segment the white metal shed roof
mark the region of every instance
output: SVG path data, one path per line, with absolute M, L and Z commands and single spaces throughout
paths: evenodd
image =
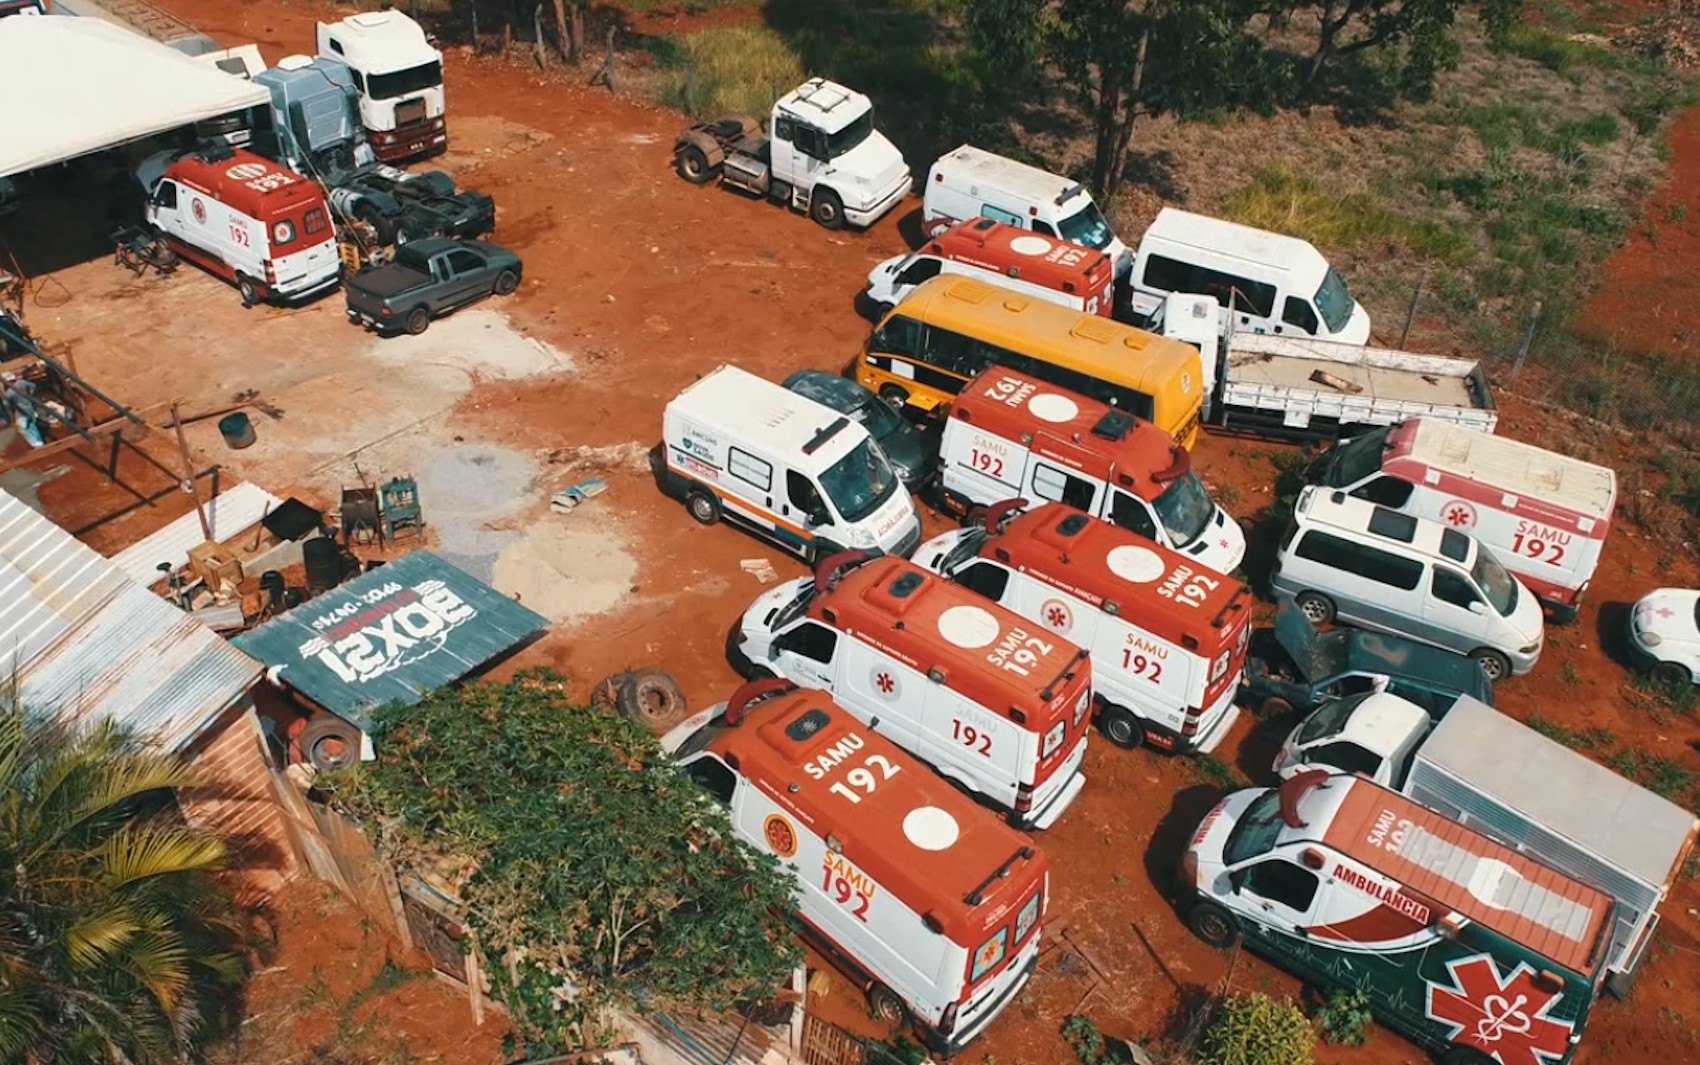
M 129 579 L 119 568 L 5 491 L 0 491 L 0 684 L 19 677 L 18 691 L 26 711 L 84 721 L 111 719 L 175 752 L 188 746 L 260 677 L 260 665 L 184 612 Z
M 101 20 L 51 16 L 0 19 L 0 165 L 0 177 L 64 161 L 121 143 L 268 102 L 267 90 L 113 24 Z
M 168 562 L 174 570 L 188 565 L 188 552 L 206 540 L 196 513 L 191 511 L 127 548 L 112 555 L 111 562 L 138 584 L 150 586 L 161 578 L 159 564 Z M 214 542 L 224 542 L 256 525 L 270 512 L 282 504 L 282 500 L 251 482 L 241 482 L 206 503 L 206 511 Z

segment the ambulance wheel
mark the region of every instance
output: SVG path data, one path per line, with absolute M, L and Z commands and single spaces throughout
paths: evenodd
M 1198 901 L 1188 915 L 1188 925 L 1201 940 L 1213 948 L 1225 949 L 1234 945 L 1240 937 L 1240 929 L 1237 919 L 1226 909 L 1217 903 L 1209 901 Z
M 502 271 L 495 280 L 493 287 L 495 294 L 505 297 L 510 295 L 517 290 L 519 282 L 518 274 L 511 269 Z
M 870 1014 L 875 1019 L 889 1023 L 906 1024 L 908 1020 L 908 1008 L 898 996 L 885 985 L 876 983 L 867 992 Z
M 1506 655 L 1490 649 L 1478 649 L 1469 656 L 1475 661 L 1490 682 L 1496 682 L 1510 675 L 1511 667 Z
M 1496 1059 L 1475 1047 L 1461 1046 L 1454 1045 L 1445 1052 L 1442 1058 L 1442 1065 L 1497 1065 Z
M 1693 683 L 1693 675 L 1687 667 L 1675 662 L 1661 662 L 1654 666 L 1652 672 L 1653 676 L 1660 684 L 1670 687 L 1686 686 Z
M 705 152 L 695 145 L 686 145 L 678 151 L 675 157 L 675 169 L 679 176 L 693 185 L 704 185 L 715 178 L 718 168 L 711 165 Z
M 317 770 L 328 772 L 346 768 L 353 765 L 360 759 L 361 734 L 355 726 L 332 715 L 324 714 L 309 721 L 297 740 L 304 759 Z
M 704 525 L 712 525 L 720 520 L 721 508 L 718 500 L 713 494 L 701 489 L 692 489 L 686 496 L 686 506 L 692 518 Z
M 1336 616 L 1336 606 L 1328 597 L 1314 593 L 1307 592 L 1297 595 L 1295 602 L 1298 608 L 1313 625 L 1319 626 L 1331 624 Z
M 244 307 L 254 307 L 259 301 L 259 297 L 257 285 L 251 278 L 238 274 L 237 279 L 237 286 L 240 298 Z
M 422 306 L 413 308 L 405 317 L 404 324 L 406 332 L 411 335 L 419 335 L 425 332 L 431 323 L 431 315 L 428 308 Z
M 1137 717 L 1126 709 L 1112 704 L 1104 707 L 1098 717 L 1098 728 L 1107 740 L 1114 745 L 1127 750 L 1133 750 L 1142 747 L 1145 742 L 1145 729 Z
M 1270 696 L 1262 701 L 1259 705 L 1257 713 L 1260 718 L 1266 720 L 1272 720 L 1286 717 L 1294 711 L 1290 702 L 1285 699 L 1275 696 Z
M 842 229 L 845 224 L 843 205 L 840 196 L 831 189 L 817 188 L 810 197 L 810 216 L 818 224 L 830 230 Z
M 880 387 L 878 391 L 878 397 L 894 409 L 900 411 L 908 404 L 909 393 L 900 386 L 888 383 Z

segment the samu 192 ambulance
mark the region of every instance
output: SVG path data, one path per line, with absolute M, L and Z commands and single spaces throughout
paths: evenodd
M 848 549 L 909 555 L 923 534 L 916 506 L 881 449 L 861 423 L 798 393 L 727 363 L 699 379 L 670 400 L 663 413 L 663 442 L 649 454 L 651 467 L 661 491 L 682 501 L 693 519 L 708 526 L 724 519 L 767 539 L 811 563 Z
M 1223 949 L 1240 941 L 1326 992 L 1336 988 L 1363 992 L 1373 1016 L 1451 1065 L 1561 1065 L 1571 1059 L 1601 986 L 1614 920 L 1614 903 L 1607 894 L 1364 778 L 1313 771 L 1297 775 L 1276 789 L 1248 789 L 1228 795 L 1205 817 L 1182 861 L 1182 892 L 1190 898 L 1189 925 L 1207 943 Z
M 1206 569 L 1165 548 L 1069 507 L 1050 503 L 1022 513 L 1023 499 L 994 505 L 984 527 L 971 527 L 935 538 L 918 548 L 914 561 L 1091 651 L 1097 725 L 1108 741 L 1127 749 L 1145 744 L 1175 752 L 1209 752 L 1217 746 L 1239 714 L 1234 701 L 1248 646 L 1252 602 L 1249 589 L 1239 581 Z
M 774 858 L 795 877 L 794 894 L 803 937 L 865 991 L 876 1018 L 911 1021 L 931 1050 L 950 1055 L 972 1041 L 1016 997 L 1034 971 L 1048 891 L 1048 862 L 1032 841 L 950 786 L 819 691 L 794 690 L 781 680 L 744 685 L 729 701 L 684 721 L 661 741 L 685 772 L 730 811 L 735 832 Z
M 1392 510 L 1441 523 L 1478 539 L 1536 595 L 1548 617 L 1559 622 L 1573 620 L 1597 565 L 1615 508 L 1617 485 L 1614 470 L 1515 440 L 1424 417 L 1364 434 L 1323 452 L 1306 471 L 1306 482 L 1339 489 Z
M 1019 372 L 993 367 L 969 382 L 953 401 L 942 437 L 939 463 L 941 499 L 946 509 L 969 519 L 984 507 L 1018 496 L 1060 502 L 1115 523 L 1219 573 L 1231 573 L 1243 560 L 1246 544 L 1243 529 L 1212 500 L 1191 465 L 1189 453 L 1154 424 Z
M 951 779 L 1007 811 L 1017 827 L 1050 827 L 1081 791 L 1092 692 L 1087 652 L 993 603 L 903 559 L 848 553 L 822 561 L 815 576 L 787 582 L 761 595 L 735 625 L 728 638 L 728 661 L 745 678 L 777 676 L 803 686 L 830 691 L 842 707 Z

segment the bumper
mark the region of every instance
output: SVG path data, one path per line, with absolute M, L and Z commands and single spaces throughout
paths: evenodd
M 876 202 L 864 209 L 845 208 L 845 218 L 850 224 L 860 227 L 868 226 L 888 212 L 907 195 L 912 185 L 912 175 L 906 171 L 900 180 Z
M 751 679 L 755 669 L 755 663 L 743 650 L 742 614 L 733 623 L 728 631 L 725 644 L 725 653 L 728 663 L 739 676 L 746 680 Z
M 316 282 L 306 282 L 304 287 L 292 287 L 288 289 L 272 289 L 271 294 L 278 302 L 290 305 L 304 303 L 334 289 L 340 282 L 340 272 L 333 272 L 332 274 Z
M 1544 615 L 1549 623 L 1558 624 L 1567 624 L 1572 622 L 1578 617 L 1580 596 L 1575 601 L 1566 603 L 1556 599 L 1541 597 L 1540 601 Z
M 995 1019 L 1023 989 L 1036 970 L 1037 953 L 1034 949 L 1021 967 L 1018 976 L 989 1003 L 971 1023 L 949 1036 L 945 1036 L 928 1026 L 922 1026 L 923 1041 L 928 1049 L 942 1057 L 949 1057 L 959 1052 L 985 1031 Z
M 1235 689 L 1230 689 L 1223 697 L 1223 705 L 1214 722 L 1208 729 L 1192 737 L 1187 737 L 1177 742 L 1176 753 L 1210 754 L 1218 747 L 1240 715 L 1240 709 L 1234 702 Z
M 409 159 L 446 150 L 446 124 L 432 128 L 422 128 L 415 133 L 405 130 L 396 131 L 397 139 L 390 143 L 380 145 L 375 134 L 370 137 L 374 155 L 379 162 L 392 162 Z M 385 131 L 379 131 L 385 136 L 390 135 Z
M 1015 827 L 1034 830 L 1044 830 L 1053 826 L 1083 789 L 1085 782 L 1084 774 L 1079 770 L 1083 763 L 1087 742 L 1083 734 L 1074 752 L 1059 769 L 1057 775 L 1065 782 L 1048 799 L 1025 814 L 1011 814 L 1010 821 Z

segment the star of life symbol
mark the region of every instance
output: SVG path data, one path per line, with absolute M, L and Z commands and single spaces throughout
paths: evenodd
M 884 672 L 880 672 L 876 678 L 876 685 L 882 693 L 889 695 L 893 693 L 896 686 L 894 678 L 888 673 Z
M 1447 524 L 1456 528 L 1473 526 L 1476 522 L 1477 515 L 1473 507 L 1466 502 L 1455 500 L 1447 504 L 1443 513 Z
M 1044 602 L 1041 607 L 1041 618 L 1044 624 L 1054 630 L 1065 633 L 1072 627 L 1072 615 L 1066 604 L 1056 598 Z
M 1561 1059 L 1569 1049 L 1573 1024 L 1546 1016 L 1564 995 L 1538 986 L 1533 968 L 1521 963 L 1503 980 L 1493 960 L 1484 953 L 1448 962 L 1447 970 L 1452 986 L 1429 981 L 1426 1012 L 1430 1017 L 1450 1027 L 1448 1038 L 1458 1044 L 1473 1047 L 1498 1058 L 1502 1065 L 1544 1065 Z

